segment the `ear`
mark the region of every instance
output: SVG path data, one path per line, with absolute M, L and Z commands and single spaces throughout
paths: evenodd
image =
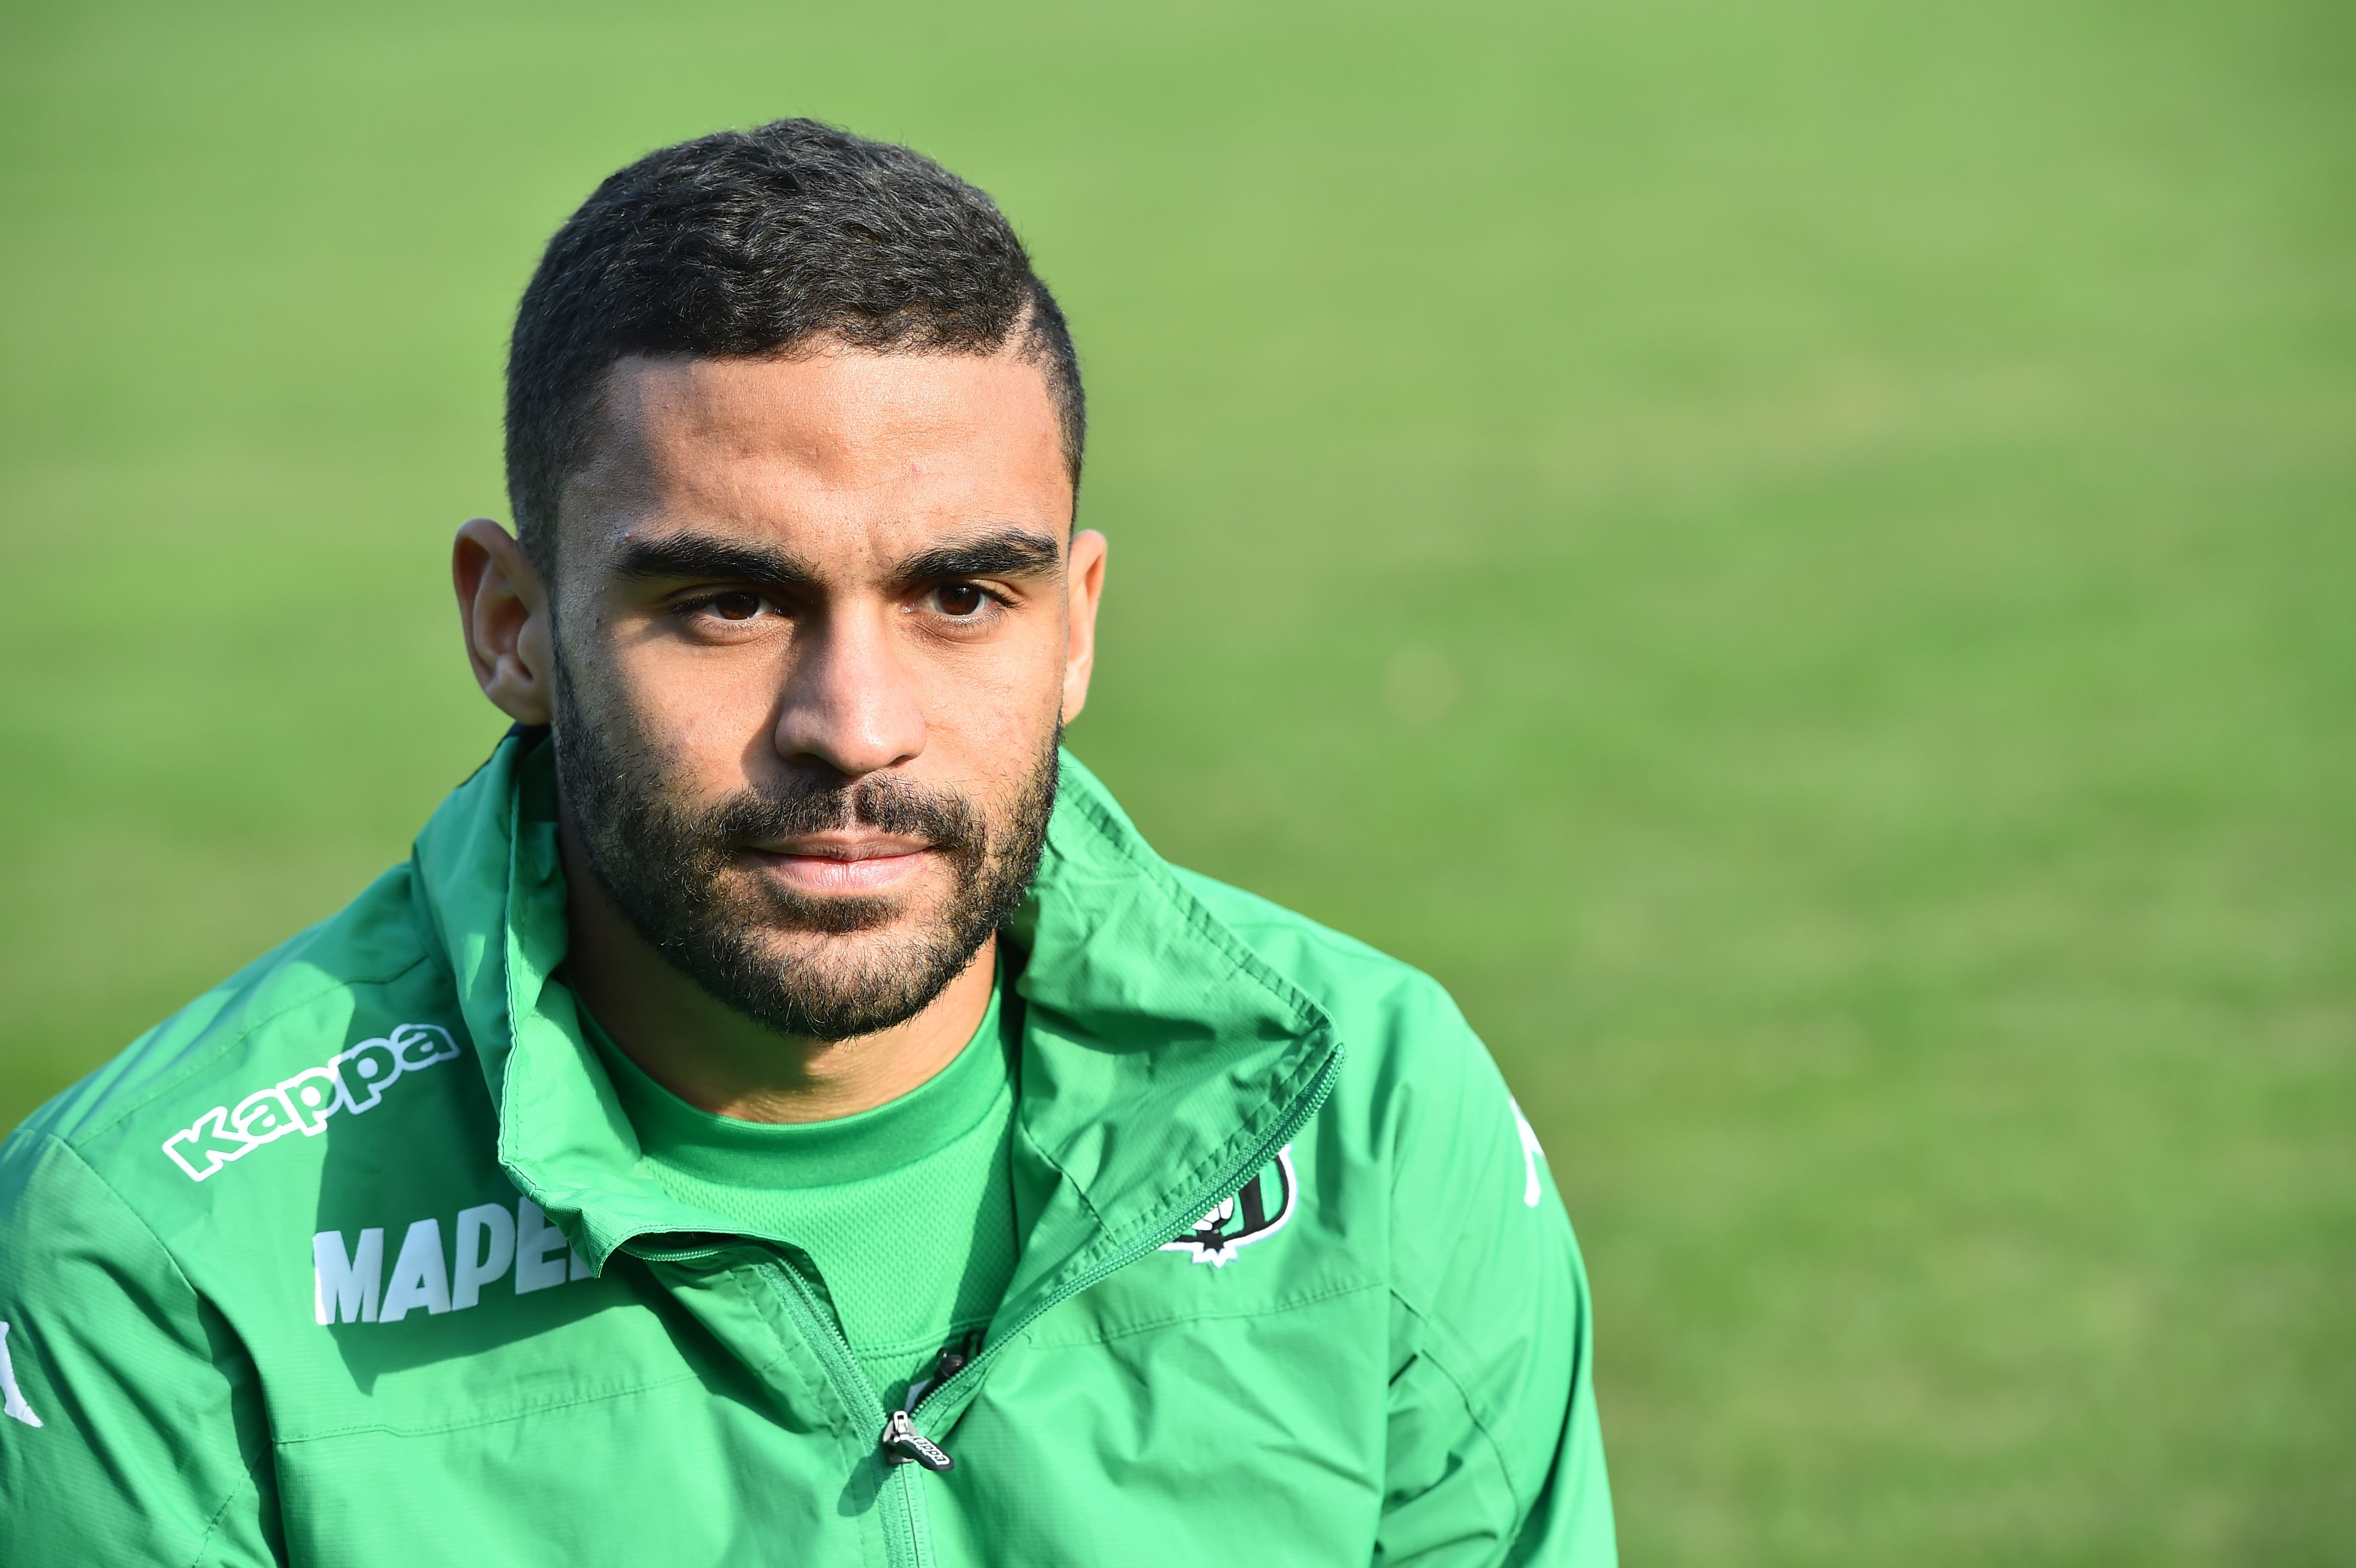
M 452 570 L 465 643 L 478 685 L 494 705 L 519 723 L 547 725 L 553 715 L 553 662 L 552 625 L 546 593 L 538 574 L 517 539 L 497 523 L 478 517 L 463 525 L 454 541 Z
M 1068 725 L 1085 708 L 1093 669 L 1097 614 L 1102 591 L 1108 544 L 1103 533 L 1092 529 L 1075 531 L 1070 543 L 1066 565 L 1066 581 L 1069 593 L 1067 649 L 1063 681 L 1062 720 Z

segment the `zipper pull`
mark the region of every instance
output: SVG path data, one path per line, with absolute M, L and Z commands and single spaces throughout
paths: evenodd
M 947 1381 L 963 1367 L 969 1359 L 968 1355 L 955 1344 L 942 1349 L 930 1371 L 911 1382 L 905 1396 L 905 1405 L 911 1410 L 919 1406 L 926 1393 Z
M 889 1462 L 895 1465 L 913 1461 L 936 1473 L 947 1472 L 955 1467 L 952 1457 L 916 1430 L 907 1412 L 904 1410 L 891 1413 L 880 1438 L 880 1445 Z

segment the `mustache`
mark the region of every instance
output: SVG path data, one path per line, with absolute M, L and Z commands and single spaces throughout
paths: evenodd
M 948 854 L 970 854 L 984 848 L 988 836 L 984 819 L 969 800 L 955 791 L 919 784 L 897 775 L 874 774 L 840 784 L 816 782 L 780 790 L 766 789 L 744 792 L 711 808 L 699 827 L 706 841 L 741 845 L 857 827 L 917 839 Z

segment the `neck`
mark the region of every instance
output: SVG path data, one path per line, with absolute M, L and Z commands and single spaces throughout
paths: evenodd
M 922 1012 L 890 1029 L 842 1040 L 817 1040 L 783 1034 L 719 1002 L 645 942 L 612 905 L 566 827 L 560 834 L 571 934 L 566 973 L 575 995 L 618 1047 L 654 1081 L 688 1104 L 712 1114 L 758 1123 L 805 1123 L 835 1119 L 881 1105 L 922 1085 L 959 1054 L 986 1013 L 994 981 L 995 937 L 985 943 L 970 963 Z

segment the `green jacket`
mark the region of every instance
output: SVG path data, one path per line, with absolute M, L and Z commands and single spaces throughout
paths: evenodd
M 1023 1018 L 1014 1140 L 1020 1264 L 979 1353 L 917 1400 L 898 1442 L 807 1256 L 673 1199 L 641 1168 L 633 1134 L 556 971 L 567 944 L 546 746 L 514 737 L 433 816 L 412 855 L 341 912 L 237 974 L 31 1118 L 0 1154 L 0 1562 L 7 1564 L 873 1563 L 1611 1563 L 1614 1541 L 1590 1384 L 1589 1302 L 1573 1237 L 1541 1157 L 1487 1054 L 1435 983 L 1351 940 L 1158 859 L 1096 780 L 1069 758 L 1035 896 L 1012 929 Z

